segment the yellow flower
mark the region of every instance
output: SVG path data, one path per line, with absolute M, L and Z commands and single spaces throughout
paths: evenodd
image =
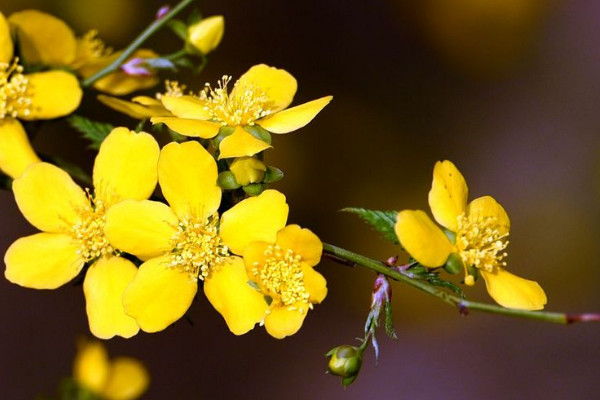
M 296 225 L 288 225 L 276 233 L 276 240 L 272 242 L 256 241 L 249 244 L 243 252 L 244 261 L 249 279 L 257 285 L 263 295 L 270 299 L 269 308 L 265 311 L 264 324 L 268 333 L 274 337 L 280 339 L 293 334 L 299 330 L 309 309 L 313 309 L 313 304 L 322 302 L 327 294 L 326 282 L 323 276 L 312 268 L 319 263 L 322 252 L 322 244 L 318 237 L 308 229 L 303 229 Z
M 207 54 L 214 50 L 219 44 L 223 36 L 224 30 L 224 19 L 222 15 L 205 18 L 198 22 L 188 27 L 187 34 L 188 38 L 187 39 L 192 46 L 204 54 Z
M 78 384 L 103 399 L 110 400 L 133 400 L 138 398 L 146 391 L 149 384 L 149 376 L 147 370 L 141 362 L 135 359 L 127 357 L 118 357 L 113 360 L 109 360 L 106 350 L 101 342 L 82 340 L 78 345 L 78 352 L 75 358 L 73 369 L 73 377 Z
M 90 329 L 95 336 L 102 338 L 110 338 L 116 335 L 130 337 L 136 334 L 139 329 L 135 321 L 124 313 L 121 299 L 123 291 L 138 270 L 132 262 L 117 256 L 117 250 L 109 244 L 104 234 L 105 215 L 115 204 L 124 199 L 146 199 L 152 194 L 157 182 L 156 168 L 159 152 L 158 145 L 152 136 L 146 133 L 135 133 L 125 128 L 115 128 L 102 144 L 94 164 L 93 179 L 95 190 L 94 196 L 80 188 L 65 171 L 53 165 L 41 162 L 30 166 L 12 185 L 18 207 L 28 221 L 42 232 L 18 239 L 7 250 L 4 260 L 6 265 L 5 276 L 11 282 L 25 287 L 37 289 L 55 289 L 68 282 L 79 274 L 85 263 L 89 263 L 83 286 Z
M 510 224 L 508 216 L 502 206 L 489 196 L 480 197 L 467 204 L 468 189 L 463 176 L 450 161 L 437 162 L 434 168 L 432 188 L 429 193 L 429 203 L 434 219 L 451 233 L 447 236 L 423 211 L 417 210 L 404 210 L 399 213 L 395 229 L 401 244 L 411 256 L 424 266 L 432 268 L 444 265 L 452 253 L 458 254 L 465 270 L 465 284 L 473 285 L 477 274 L 483 276 L 488 293 L 499 304 L 508 308 L 532 310 L 543 309 L 547 301 L 546 295 L 537 282 L 518 277 L 505 270 L 506 264 L 505 260 Z M 455 236 L 455 240 L 450 241 L 449 236 Z
M 150 120 L 154 123 L 164 123 L 171 129 L 183 135 L 208 139 L 216 136 L 222 126 L 236 127 L 232 134 L 224 138 L 219 144 L 220 158 L 251 156 L 270 147 L 270 145 L 246 131 L 241 127 L 257 125 L 272 133 L 287 133 L 298 129 L 309 123 L 331 100 L 333 96 L 328 96 L 289 108 L 297 89 L 297 83 L 294 77 L 284 70 L 262 64 L 251 67 L 235 84 L 230 93 L 227 86 L 232 78 L 224 76 L 217 88 L 212 88 L 208 85 L 197 96 L 192 94 L 184 95 L 183 90 L 165 94 L 161 98 L 163 105 L 175 116 L 171 117 L 155 117 Z
M 141 329 L 147 332 L 161 331 L 184 315 L 198 291 L 198 280 L 204 280 L 204 291 L 212 305 L 223 315 L 230 330 L 237 335 L 244 334 L 261 321 L 267 306 L 262 295 L 249 286 L 243 261 L 240 257 L 230 256 L 230 251 L 239 255 L 251 240 L 273 241 L 276 228 L 285 224 L 288 208 L 283 194 L 269 189 L 259 196 L 242 201 L 223 214 L 220 220 L 218 213 L 222 193 L 216 182 L 218 174 L 215 159 L 196 141 L 183 143 L 170 143 L 162 149 L 158 164 L 158 179 L 163 194 L 169 205 L 160 202 L 128 200 L 114 206 L 108 211 L 105 232 L 111 244 L 120 249 L 135 255 L 144 261 L 133 280 L 124 292 L 123 301 L 125 312 L 136 320 Z
M 14 45 L 11 36 L 9 26 L 4 16 L 0 12 L 0 169 L 13 178 L 20 176 L 27 166 L 40 161 L 35 153 L 21 124 L 17 119 L 27 120 L 50 119 L 68 115 L 78 107 L 83 93 L 75 76 L 65 71 L 54 70 L 23 75 L 23 68 L 13 56 Z M 43 21 L 53 28 L 56 35 L 50 38 L 62 37 L 64 27 L 52 19 L 47 21 L 39 16 L 43 13 L 33 11 L 12 14 L 10 22 L 16 26 L 21 52 L 35 62 L 55 63 L 63 59 L 67 45 L 62 42 L 38 42 L 28 34 L 38 33 L 21 29 L 29 15 L 34 23 Z

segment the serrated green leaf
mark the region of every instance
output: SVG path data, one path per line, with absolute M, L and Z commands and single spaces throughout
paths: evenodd
M 393 326 L 393 317 L 392 306 L 391 302 L 387 301 L 386 302 L 384 307 L 385 315 L 385 328 L 386 332 L 390 338 L 395 339 L 397 339 L 397 334 L 396 336 L 395 330 Z
M 110 124 L 93 121 L 85 117 L 74 114 L 66 119 L 73 128 L 83 134 L 83 138 L 87 139 L 91 142 L 89 147 L 98 151 L 102 142 L 106 137 L 114 128 L 114 126 Z
M 450 290 L 462 298 L 466 298 L 462 289 L 453 283 L 440 278 L 438 272 L 431 272 L 421 275 L 425 280 L 432 285 L 444 288 Z
M 357 215 L 376 230 L 381 233 L 384 239 L 390 241 L 395 244 L 398 244 L 398 239 L 396 235 L 394 227 L 397 220 L 398 211 L 385 211 L 364 209 L 364 208 L 347 207 L 340 211 L 352 213 Z

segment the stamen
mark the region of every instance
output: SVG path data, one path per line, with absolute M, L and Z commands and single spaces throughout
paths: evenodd
M 15 58 L 11 63 L 4 63 L 0 62 L 0 119 L 11 117 L 15 118 L 21 115 L 28 115 L 31 110 L 31 100 L 29 90 L 29 81 L 23 73 L 23 67 L 18 64 L 18 58 Z
M 177 227 L 177 231 L 171 238 L 173 248 L 169 254 L 171 257 L 168 266 L 177 269 L 181 272 L 187 273 L 193 281 L 203 280 L 208 276 L 211 269 L 217 265 L 223 263 L 224 259 L 229 255 L 228 248 L 222 242 L 217 229 L 218 215 L 214 214 L 205 221 L 199 221 L 192 219 L 181 220 Z
M 179 83 L 180 82 L 167 80 L 165 82 L 165 91 L 164 95 L 169 96 L 175 97 L 179 97 L 183 96 L 187 86 Z M 158 93 L 157 92 L 156 97 L 159 101 L 162 95 L 162 94 Z
M 76 252 L 87 262 L 92 261 L 104 256 L 115 254 L 116 250 L 110 244 L 104 234 L 104 227 L 106 222 L 105 209 L 102 203 L 99 199 L 93 199 L 88 191 L 88 197 L 92 206 L 91 210 L 82 213 L 82 221 L 72 227 L 71 234 L 78 244 L 80 248 Z
M 473 266 L 488 272 L 492 272 L 496 271 L 498 267 L 506 267 L 506 262 L 502 260 L 508 255 L 505 250 L 509 242 L 506 238 L 509 236 L 508 232 L 503 233 L 496 217 L 484 217 L 477 215 L 469 215 L 468 217 L 463 214 L 458 218 L 459 226 L 456 241 L 456 246 L 463 261 L 466 266 Z M 468 284 L 467 279 L 472 275 L 468 274 L 464 282 Z
M 309 302 L 309 294 L 304 285 L 304 277 L 301 266 L 302 257 L 289 249 L 285 250 L 276 245 L 269 245 L 264 253 L 266 259 L 263 264 L 255 262 L 252 269 L 252 274 L 266 294 L 285 305 L 290 310 L 299 310 L 301 313 L 307 311 L 303 308 L 297 308 L 297 303 L 303 303 L 305 304 Z
M 84 35 L 77 39 L 76 58 L 72 64 L 72 67 L 76 69 L 83 67 L 84 65 L 110 55 L 113 51 L 111 47 L 106 47 L 105 43 L 97 37 L 98 31 L 94 29 L 89 31 Z

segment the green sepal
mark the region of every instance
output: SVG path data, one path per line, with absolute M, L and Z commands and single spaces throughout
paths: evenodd
M 398 211 L 385 211 L 364 209 L 364 208 L 347 207 L 341 210 L 343 212 L 349 212 L 357 215 L 377 231 L 382 234 L 383 238 L 395 244 L 399 243 L 394 228 L 397 221 Z
M 457 274 L 464 270 L 464 265 L 462 259 L 459 254 L 455 253 L 451 253 L 443 267 L 445 271 L 453 275 Z
M 238 188 L 241 186 L 237 181 L 234 175 L 231 171 L 224 171 L 218 174 L 217 183 L 222 189 L 229 190 L 233 190 Z
M 256 125 L 248 125 L 244 126 L 244 130 L 245 130 L 253 136 L 262 141 L 270 145 L 272 144 L 272 140 L 271 135 L 269 132 L 258 125 L 254 124 Z
M 260 195 L 265 189 L 265 186 L 261 183 L 252 183 L 243 187 L 243 191 L 250 196 L 256 196 Z
M 218 149 L 220 144 L 223 139 L 229 136 L 234 132 L 235 128 L 230 126 L 222 126 L 219 131 L 217 135 L 213 138 L 211 139 L 214 149 Z
M 95 150 L 99 149 L 102 142 L 115 127 L 111 124 L 93 121 L 85 117 L 75 114 L 73 114 L 67 118 L 68 123 L 76 130 L 80 132 L 84 138 L 91 142 L 88 147 Z
M 202 15 L 199 9 L 198 8 L 194 8 L 189 15 L 187 19 L 187 25 L 190 26 L 195 24 L 199 22 L 203 19 Z
M 264 176 L 263 181 L 265 183 L 274 183 L 280 181 L 284 176 L 284 172 L 279 169 L 275 167 L 269 166 L 268 166 Z
M 182 21 L 173 19 L 167 23 L 167 26 L 179 37 L 184 41 L 188 40 L 187 39 L 187 34 L 188 26 Z

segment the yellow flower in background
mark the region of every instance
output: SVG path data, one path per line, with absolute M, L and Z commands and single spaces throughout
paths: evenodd
M 1 12 L 0 15 L 0 169 L 12 178 L 20 176 L 27 166 L 40 161 L 30 143 L 26 133 L 18 119 L 25 120 L 51 119 L 68 115 L 78 107 L 82 96 L 82 91 L 75 76 L 65 71 L 57 70 L 24 74 L 23 68 L 13 56 L 14 45 L 12 41 L 9 25 Z M 64 57 L 63 50 L 67 45 L 45 42 L 46 46 L 35 47 L 36 42 L 17 29 L 21 51 L 33 60 L 53 63 Z M 47 22 L 54 30 L 57 38 L 62 38 L 63 26 L 52 20 Z M 11 25 L 20 23 L 22 19 L 22 12 L 11 15 Z M 37 17 L 40 13 L 34 12 L 34 20 L 39 22 Z
M 276 232 L 275 242 L 256 241 L 249 244 L 242 253 L 249 279 L 257 285 L 261 293 L 271 300 L 269 306 L 265 311 L 264 325 L 268 333 L 274 337 L 280 339 L 295 333 L 300 329 L 309 309 L 313 309 L 313 304 L 320 303 L 326 298 L 327 291 L 326 282 L 323 276 L 312 268 L 319 263 L 322 252 L 322 244 L 318 237 L 308 229 L 303 229 L 296 225 L 289 225 Z
M 152 136 L 146 133 L 136 133 L 125 128 L 115 128 L 102 143 L 94 164 L 93 179 L 95 190 L 94 196 L 77 185 L 66 172 L 53 165 L 41 162 L 30 166 L 12 185 L 18 207 L 28 221 L 42 232 L 18 239 L 7 250 L 4 259 L 6 265 L 5 276 L 10 282 L 33 289 L 55 289 L 68 282 L 79 274 L 85 263 L 90 263 L 83 285 L 90 330 L 95 336 L 106 339 L 117 335 L 130 338 L 140 330 L 135 321 L 124 313 L 121 299 L 123 291 L 138 270 L 132 262 L 117 256 L 117 249 L 110 245 L 104 234 L 105 213 L 123 199 L 146 199 L 152 194 L 157 182 L 158 145 Z
M 147 119 L 152 117 L 171 116 L 172 114 L 166 109 L 158 99 L 146 96 L 136 96 L 130 101 L 125 100 L 110 96 L 100 95 L 96 98 L 107 106 L 117 111 L 139 120 Z
M 465 270 L 465 284 L 472 285 L 478 273 L 483 277 L 489 294 L 499 304 L 508 308 L 531 310 L 543 309 L 547 301 L 546 295 L 537 282 L 518 277 L 505 270 L 506 264 L 505 260 L 510 224 L 509 218 L 502 206 L 489 196 L 480 197 L 467 204 L 468 189 L 463 176 L 450 161 L 437 162 L 434 168 L 432 188 L 429 193 L 429 203 L 434 219 L 455 237 L 454 242 L 421 210 L 404 210 L 399 213 L 395 229 L 400 242 L 406 251 L 423 266 L 433 268 L 443 266 L 453 252 L 459 255 Z
M 195 48 L 204 54 L 207 54 L 214 50 L 220 43 L 224 33 L 224 17 L 220 15 L 205 18 L 198 22 L 188 27 L 187 34 L 187 41 Z
M 229 210 L 219 219 L 218 211 L 222 193 L 217 183 L 218 170 L 215 160 L 197 141 L 183 143 L 170 143 L 162 149 L 158 164 L 158 179 L 163 194 L 169 205 L 159 202 L 146 200 L 140 201 L 128 200 L 114 206 L 107 212 L 105 232 L 111 245 L 136 256 L 144 261 L 122 296 L 125 312 L 136 320 L 141 329 L 147 332 L 156 332 L 162 330 L 183 316 L 190 306 L 198 290 L 198 280 L 204 280 L 204 291 L 212 305 L 223 315 L 230 330 L 237 335 L 246 333 L 262 320 L 266 306 L 263 296 L 249 285 L 243 261 L 240 257 L 231 256 L 230 251 L 239 255 L 251 240 L 273 241 L 276 227 L 282 226 L 287 218 L 288 208 L 283 194 L 269 189 L 259 196 L 241 201 Z
M 106 350 L 102 343 L 98 341 L 81 340 L 78 344 L 78 351 L 75 358 L 73 368 L 73 377 L 77 384 L 103 399 L 110 400 L 133 400 L 138 398 L 147 390 L 150 380 L 149 375 L 144 365 L 136 359 L 128 357 L 120 357 L 110 360 Z
M 216 136 L 222 126 L 236 127 L 234 131 L 220 142 L 220 158 L 251 156 L 270 147 L 268 143 L 254 136 L 242 128 L 246 126 L 257 125 L 270 132 L 281 134 L 296 130 L 306 125 L 331 101 L 332 96 L 328 96 L 289 108 L 297 89 L 297 83 L 294 77 L 284 70 L 261 64 L 252 67 L 235 82 L 232 90 L 228 91 L 228 85 L 232 78 L 225 76 L 215 89 L 208 86 L 197 95 L 185 94 L 181 91 L 172 91 L 161 96 L 162 104 L 175 116 L 150 118 L 153 123 L 164 123 L 172 130 L 183 135 L 208 139 Z

